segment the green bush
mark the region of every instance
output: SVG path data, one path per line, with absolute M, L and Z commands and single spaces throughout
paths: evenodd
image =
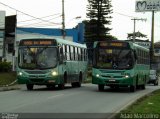
M 12 66 L 11 63 L 12 62 L 0 62 L 0 72 L 7 72 L 11 71 Z

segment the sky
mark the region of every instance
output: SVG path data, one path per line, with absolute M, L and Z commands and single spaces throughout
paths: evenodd
M 62 28 L 62 16 L 61 18 L 62 10 L 62 0 L 0 0 L 0 10 L 5 11 L 6 11 L 6 16 L 13 15 L 17 14 L 17 26 L 20 27 L 37 27 L 58 28 Z M 151 19 L 152 17 L 151 12 L 144 12 L 146 13 L 139 12 L 135 12 L 135 4 L 136 0 L 112 0 L 112 6 L 113 12 L 112 17 L 112 22 L 110 26 L 108 27 L 112 28 L 110 34 L 116 37 L 121 40 L 126 40 L 127 38 L 127 33 L 133 33 L 134 29 L 134 23 L 132 19 L 135 18 L 141 19 L 139 18 L 148 19 L 145 21 L 136 21 L 136 27 L 135 32 L 139 31 L 142 33 L 147 35 L 149 40 L 151 39 Z M 80 22 L 87 19 L 86 16 L 86 12 L 87 12 L 86 8 L 88 3 L 87 0 L 64 0 L 65 10 L 65 27 L 68 28 L 72 28 L 74 27 Z M 155 15 L 155 26 L 154 31 L 155 29 L 154 38 L 154 42 L 156 42 L 160 41 L 160 12 L 156 12 Z

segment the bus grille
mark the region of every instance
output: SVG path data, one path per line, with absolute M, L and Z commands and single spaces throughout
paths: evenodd
M 99 70 L 103 73 L 124 73 L 124 71 L 119 70 L 113 71 L 115 70 Z
M 35 79 L 36 77 L 36 79 L 41 78 L 39 79 L 44 78 L 46 77 L 43 75 L 30 75 L 29 78 L 33 79 L 31 78 Z
M 31 70 L 33 71 L 26 71 L 27 73 L 32 74 L 45 74 L 47 72 L 41 71 L 35 71 Z
M 109 78 L 123 78 L 125 76 L 111 76 L 109 75 L 105 76 L 107 75 L 102 75 L 102 77 Z
M 43 82 L 45 80 L 43 79 L 29 79 L 33 82 Z
M 116 80 L 117 81 L 107 81 L 109 80 L 105 81 L 106 83 L 111 84 L 118 84 L 120 82 Z

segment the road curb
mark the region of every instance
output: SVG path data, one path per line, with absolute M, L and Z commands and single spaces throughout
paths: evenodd
M 19 85 L 17 83 L 16 85 L 4 86 L 0 87 L 0 92 L 3 91 L 5 91 L 16 90 L 20 89 Z
M 16 84 L 17 80 L 14 81 L 9 84 L 3 85 L 0 86 L 0 91 L 6 91 L 13 90 L 20 89 L 18 86 L 18 84 Z

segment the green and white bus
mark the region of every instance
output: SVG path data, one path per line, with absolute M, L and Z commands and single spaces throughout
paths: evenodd
M 104 86 L 110 86 L 111 88 L 128 87 L 129 87 L 130 91 L 133 92 L 137 89 L 135 88 L 140 88 L 145 89 L 145 86 L 149 79 L 150 61 L 149 56 L 149 49 L 146 48 L 138 45 L 134 43 L 130 42 L 115 40 L 111 40 L 109 41 L 98 41 L 94 43 L 94 50 L 92 76 L 92 82 L 93 84 L 97 84 L 98 86 L 99 91 L 100 91 L 104 90 Z
M 87 70 L 87 52 L 86 45 L 73 42 L 62 39 L 54 38 L 56 39 L 50 39 L 44 38 L 38 39 L 22 39 L 19 44 L 18 53 L 17 74 L 17 78 L 19 83 L 22 84 L 26 84 L 28 90 L 33 90 L 34 85 L 46 85 L 48 88 L 55 87 L 57 84 L 59 89 L 63 89 L 66 83 L 71 83 L 72 87 L 80 87 L 82 82 L 85 78 Z

